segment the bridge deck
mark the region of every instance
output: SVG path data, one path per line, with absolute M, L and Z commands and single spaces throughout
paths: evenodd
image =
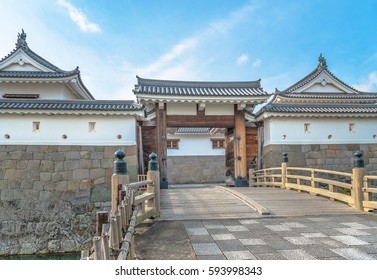
M 352 209 L 350 206 L 340 202 L 332 201 L 327 198 L 315 196 L 305 193 L 299 193 L 295 191 L 282 190 L 278 188 L 268 188 L 264 187 L 256 188 L 224 188 L 212 186 L 202 187 L 186 186 L 184 187 L 177 187 L 165 190 L 161 190 L 161 219 L 166 220 L 214 219 L 229 218 L 256 218 L 261 217 L 252 206 L 254 204 L 259 204 L 271 211 L 269 216 L 263 214 L 263 217 L 290 216 L 325 215 L 352 214 L 362 214 L 363 212 Z M 233 194 L 229 194 L 226 190 L 230 190 Z

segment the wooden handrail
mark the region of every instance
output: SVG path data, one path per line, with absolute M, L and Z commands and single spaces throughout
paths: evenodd
M 324 196 L 334 200 L 338 200 L 347 203 L 354 208 L 369 211 L 377 208 L 377 201 L 372 201 L 372 194 L 377 192 L 377 188 L 370 187 L 372 179 L 377 181 L 377 176 L 365 175 L 365 168 L 354 168 L 352 173 L 343 172 L 328 170 L 311 168 L 293 167 L 287 167 L 286 163 L 282 163 L 282 167 L 277 167 L 258 170 L 250 170 L 250 187 L 263 186 L 276 186 L 287 189 L 292 189 L 309 192 L 311 194 Z M 335 179 L 330 178 L 335 176 L 342 177 Z M 279 174 L 275 171 L 281 171 Z M 336 175 L 334 176 L 325 176 L 327 175 Z

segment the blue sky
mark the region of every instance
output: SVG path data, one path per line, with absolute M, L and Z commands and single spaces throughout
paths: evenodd
M 135 99 L 132 91 L 138 75 L 145 78 L 183 80 L 226 81 L 248 81 L 260 79 L 264 90 L 274 92 L 275 88 L 282 90 L 299 80 L 316 67 L 320 52 L 326 58 L 330 71 L 343 81 L 361 90 L 377 92 L 377 1 L 293 0 L 271 0 L 267 1 L 251 0 L 110 0 L 0 0 L 0 17 L 3 23 L 0 32 L 0 57 L 7 55 L 14 47 L 18 33 L 24 27 L 29 48 L 64 70 L 71 70 L 79 65 L 84 82 L 96 99 Z

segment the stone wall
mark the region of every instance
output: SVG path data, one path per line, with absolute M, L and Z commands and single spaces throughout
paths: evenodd
M 0 146 L 0 206 L 0 255 L 45 253 L 78 251 L 91 245 L 95 223 L 95 212 L 102 210 L 109 210 L 111 197 L 110 188 L 111 177 L 113 172 L 114 152 L 121 147 L 125 151 L 131 180 L 136 180 L 137 170 L 136 146 L 128 147 L 80 146 L 35 146 L 13 145 L 11 146 Z
M 306 167 L 339 171 L 348 172 L 352 171 L 354 159 L 354 153 L 360 149 L 364 154 L 365 164 L 367 171 L 367 173 L 372 175 L 377 174 L 377 144 L 317 144 L 313 145 L 269 145 L 263 148 L 263 167 L 265 168 L 281 166 L 283 152 L 288 152 L 289 161 L 288 166 Z
M 225 182 L 225 156 L 170 156 L 167 161 L 168 179 L 169 184 L 203 183 Z

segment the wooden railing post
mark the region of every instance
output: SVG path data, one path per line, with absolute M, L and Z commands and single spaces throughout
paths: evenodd
M 364 177 L 366 173 L 366 170 L 364 166 L 364 160 L 362 157 L 363 153 L 360 151 L 358 151 L 354 154 L 355 156 L 353 172 L 352 185 L 352 190 L 351 194 L 354 200 L 354 203 L 353 208 L 360 210 L 363 210 L 363 189 L 362 191 L 363 185 Z
M 286 188 L 287 176 L 286 178 L 287 172 L 288 155 L 285 151 L 285 153 L 283 153 L 281 169 L 281 187 L 282 189 Z
M 125 152 L 119 149 L 119 150 L 115 152 L 114 156 L 118 159 L 114 161 L 114 172 L 112 176 L 111 183 L 111 195 L 112 201 L 111 199 L 112 207 L 111 213 L 114 217 L 116 210 L 117 212 L 119 201 L 119 192 L 121 189 L 122 185 L 128 184 L 129 182 L 129 177 L 127 174 L 127 164 L 123 158 L 126 156 Z
M 159 216 L 160 210 L 160 175 L 158 169 L 158 163 L 157 156 L 155 153 L 151 153 L 149 157 L 150 159 L 148 165 L 147 180 L 153 180 L 153 184 L 148 184 L 147 187 L 147 193 L 152 193 L 156 194 L 154 200 L 151 200 L 147 201 L 147 206 L 150 207 L 156 207 L 156 216 Z
M 254 183 L 254 176 L 255 176 L 254 172 L 255 168 L 254 162 L 255 161 L 251 160 L 249 166 L 249 187 L 251 187 L 251 184 Z

